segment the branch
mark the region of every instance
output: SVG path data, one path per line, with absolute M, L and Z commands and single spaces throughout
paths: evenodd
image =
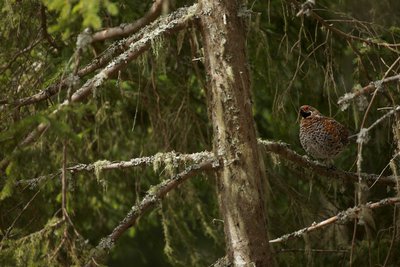
M 121 24 L 120 26 L 106 29 L 98 32 L 94 33 L 92 37 L 92 42 L 101 41 L 112 38 L 120 36 L 125 36 L 136 32 L 143 27 L 156 19 L 160 15 L 163 3 L 163 0 L 155 0 L 151 8 L 145 15 L 134 22 L 129 24 Z
M 354 173 L 332 168 L 322 164 L 316 161 L 313 161 L 306 157 L 300 155 L 294 151 L 289 148 L 289 145 L 282 142 L 276 142 L 263 140 L 259 139 L 258 142 L 268 151 L 276 154 L 300 166 L 307 168 L 311 170 L 315 173 L 326 177 L 345 180 L 349 180 L 354 182 L 358 182 L 358 177 L 357 173 Z M 362 178 L 370 185 L 378 183 L 394 186 L 396 182 L 395 178 L 391 176 L 381 176 L 374 174 L 361 173 Z
M 344 38 L 349 41 L 358 41 L 370 45 L 382 46 L 392 51 L 392 52 L 399 53 L 395 48 L 400 47 L 400 44 L 393 44 L 385 42 L 379 42 L 373 39 L 369 38 L 364 38 L 357 36 L 352 35 L 342 31 L 332 26 L 332 24 L 326 21 L 311 9 L 314 6 L 306 5 L 315 1 L 309 0 L 304 3 L 305 4 L 301 4 L 295 0 L 285 0 L 294 5 L 299 9 L 298 16 L 305 14 L 313 18 L 325 28 L 338 35 L 339 36 Z
M 138 205 L 133 206 L 126 216 L 112 232 L 111 234 L 101 240 L 92 253 L 89 261 L 85 266 L 97 266 L 98 261 L 101 261 L 114 246 L 115 242 L 120 238 L 123 233 L 131 227 L 135 225 L 139 217 L 156 206 L 166 195 L 166 194 L 191 177 L 202 171 L 218 168 L 220 165 L 218 161 L 213 159 L 200 164 L 194 164 L 172 178 L 164 181 L 161 183 L 149 189 L 146 195 Z
M 174 168 L 190 162 L 194 164 L 200 164 L 207 161 L 216 160 L 212 153 L 207 151 L 189 154 L 182 154 L 172 151 L 173 152 L 162 153 L 158 153 L 155 155 L 144 157 L 137 158 L 133 158 L 127 161 L 116 161 L 112 162 L 105 160 L 101 160 L 93 163 L 87 164 L 77 164 L 73 166 L 67 167 L 66 170 L 73 174 L 74 173 L 84 171 L 97 171 L 95 172 L 106 170 L 123 169 L 136 167 L 141 166 L 159 165 L 163 164 L 165 165 L 172 164 Z M 15 185 L 25 185 L 27 184 L 33 187 L 48 179 L 52 179 L 59 176 L 62 172 L 62 168 L 56 173 L 50 174 L 31 179 L 17 181 Z
M 34 48 L 42 41 L 42 37 L 39 36 L 35 41 L 34 41 L 27 47 L 13 55 L 13 56 L 7 63 L 0 67 L 0 75 L 2 75 L 7 69 L 11 67 L 12 64 L 17 62 L 17 58 L 22 55 L 29 52 Z M 9 102 L 6 100 L 2 100 L 0 101 L 4 104 L 6 104 Z
M 176 31 L 186 26 L 188 21 L 195 16 L 197 9 L 197 3 L 187 8 L 180 8 L 168 17 L 173 18 L 166 24 L 162 24 L 149 32 L 147 28 L 142 29 L 141 33 L 143 36 L 140 40 L 130 44 L 128 50 L 121 54 L 91 79 L 87 80 L 85 84 L 72 95 L 70 100 L 66 99 L 52 114 L 55 115 L 63 108 L 71 103 L 78 102 L 84 99 L 95 89 L 99 87 L 114 74 L 123 68 L 126 67 L 129 62 L 135 59 L 150 47 L 153 40 Z M 50 126 L 46 123 L 41 123 L 17 146 L 20 147 L 24 147 L 35 141 Z M 2 170 L 9 164 L 9 159 L 5 158 L 0 163 L 0 170 Z
M 40 9 L 41 24 L 42 34 L 43 36 L 52 47 L 57 51 L 60 49 L 54 40 L 49 34 L 47 28 L 47 23 L 46 8 L 44 4 L 41 4 Z
M 367 143 L 367 142 L 369 139 L 368 132 L 382 122 L 387 118 L 395 114 L 395 113 L 400 111 L 400 106 L 395 106 L 397 107 L 393 107 L 393 109 L 382 116 L 373 123 L 367 128 L 362 128 L 358 134 L 357 135 L 357 143 Z
M 36 94 L 14 101 L 10 101 L 4 100 L 2 104 L 9 104 L 15 107 L 20 107 L 36 103 L 48 99 L 56 94 L 61 90 L 68 88 L 70 84 L 74 83 L 83 77 L 93 72 L 109 63 L 113 58 L 129 49 L 134 42 L 142 42 L 149 34 L 155 38 L 164 34 L 169 34 L 184 28 L 190 19 L 194 17 L 197 6 L 196 4 L 189 7 L 181 8 L 167 16 L 160 18 L 150 25 L 145 28 L 141 29 L 138 33 L 134 34 L 128 38 L 115 42 L 106 49 L 101 55 L 85 66 L 78 70 L 77 75 L 68 77 L 58 82 L 47 87 Z M 146 46 L 143 50 L 138 52 L 139 55 L 151 46 Z M 162 31 L 167 27 L 168 27 L 167 31 Z
M 360 205 L 353 208 L 350 208 L 344 211 L 340 212 L 335 216 L 329 218 L 323 221 L 318 223 L 314 223 L 308 227 L 301 229 L 297 231 L 280 237 L 269 241 L 269 243 L 274 243 L 285 242 L 290 239 L 297 237 L 301 237 L 303 234 L 311 232 L 336 222 L 342 222 L 342 223 L 355 218 L 358 218 L 360 212 L 365 208 L 374 209 L 389 205 L 392 205 L 400 202 L 400 197 L 389 198 L 383 199 L 378 202 L 372 203 L 367 203 L 364 205 Z
M 123 169 L 128 168 L 139 166 L 148 166 L 156 163 L 161 165 L 161 163 L 166 165 L 171 164 L 175 167 L 179 167 L 179 164 L 190 162 L 197 164 L 207 161 L 214 160 L 214 157 L 212 153 L 207 151 L 189 154 L 180 154 L 173 151 L 171 152 L 163 153 L 159 153 L 155 155 L 146 157 L 136 158 L 131 159 L 128 161 L 113 162 L 103 161 L 99 164 L 100 163 L 84 164 L 80 164 L 66 168 L 73 173 L 77 171 L 91 171 L 97 168 L 101 168 L 101 170 Z
M 209 266 L 210 267 L 228 267 L 233 266 L 232 263 L 230 263 L 227 256 L 225 256 L 218 259 L 218 260 Z
M 339 98 L 338 103 L 342 110 L 345 110 L 349 104 L 350 101 L 362 95 L 373 93 L 376 90 L 383 90 L 382 84 L 383 85 L 384 84 L 396 82 L 400 82 L 400 74 L 398 74 L 384 79 L 372 82 L 366 86 L 361 89 L 354 91 L 356 92 L 347 93 Z

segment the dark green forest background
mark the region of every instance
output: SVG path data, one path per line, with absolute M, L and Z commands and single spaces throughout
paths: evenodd
M 69 106 L 53 116 L 52 112 L 68 97 L 68 90 L 63 90 L 47 100 L 17 108 L 14 101 L 34 94 L 74 72 L 77 52 L 76 41 L 79 34 L 88 26 L 94 31 L 135 21 L 143 16 L 152 5 L 152 1 L 72 1 L 52 0 L 34 1 L 0 0 L 0 159 L 8 161 L 0 173 L 0 266 L 82 266 L 93 247 L 116 227 L 132 206 L 142 199 L 146 191 L 183 168 L 173 162 L 173 153 L 169 164 L 156 163 L 152 166 L 113 170 L 68 172 L 68 212 L 74 226 L 63 224 L 54 226 L 61 214 L 61 188 L 59 171 L 62 166 L 64 143 L 67 151 L 68 166 L 84 163 L 96 163 L 99 167 L 105 161 L 119 161 L 173 151 L 177 153 L 193 153 L 212 149 L 212 129 L 206 106 L 206 75 L 202 60 L 202 40 L 195 21 L 179 32 L 153 41 L 151 48 L 96 90 L 84 101 Z M 368 93 L 350 102 L 347 107 L 336 104 L 341 96 L 381 79 L 398 74 L 400 45 L 384 45 L 400 43 L 400 2 L 395 0 L 369 1 L 317 1 L 314 11 L 327 23 L 356 39 L 328 29 L 312 16 L 296 16 L 298 9 L 297 1 L 272 0 L 248 2 L 241 15 L 246 19 L 249 68 L 251 73 L 255 120 L 260 138 L 285 142 L 292 149 L 303 155 L 298 136 L 298 107 L 309 104 L 346 125 L 354 135 L 358 132 L 371 97 Z M 212 173 L 192 178 L 167 196 L 154 210 L 144 215 L 115 245 L 107 261 L 108 266 L 208 266 L 225 254 L 223 227 L 218 208 L 214 177 Z M 398 216 L 391 205 L 373 211 L 371 230 L 358 225 L 354 234 L 354 221 L 332 225 L 299 238 L 272 245 L 279 266 L 348 266 L 351 252 L 354 266 L 400 266 Z M 270 238 L 276 238 L 322 220 L 354 206 L 356 187 L 353 182 L 324 177 L 266 151 L 267 193 L 265 197 Z M 393 159 L 397 146 L 393 131 L 396 120 L 391 116 L 370 132 L 370 141 L 363 146 L 362 172 L 390 175 L 398 168 L 398 158 Z M 394 83 L 383 86 L 372 102 L 364 127 L 367 127 L 387 112 L 378 108 L 396 106 L 399 101 L 399 87 Z M 357 144 L 353 143 L 335 161 L 335 168 L 356 173 Z M 112 39 L 94 43 L 81 52 L 79 66 L 85 66 L 117 39 Z M 377 201 L 397 194 L 393 187 L 377 184 L 370 189 L 366 201 Z M 52 126 L 33 144 L 21 147 L 20 142 L 42 121 Z M 193 2 L 165 0 L 164 15 Z M 96 73 L 92 73 L 76 82 L 81 85 Z M 45 28 L 49 37 L 43 37 Z M 44 29 L 43 15 L 47 18 Z M 66 226 L 68 237 L 64 238 Z

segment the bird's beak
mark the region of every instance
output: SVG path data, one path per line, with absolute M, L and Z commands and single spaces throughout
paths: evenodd
M 306 118 L 311 115 L 311 112 L 309 111 L 300 110 L 299 115 L 303 117 L 304 118 Z

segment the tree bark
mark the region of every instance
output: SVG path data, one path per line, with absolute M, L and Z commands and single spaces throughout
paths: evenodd
M 262 184 L 265 177 L 264 164 L 259 152 L 254 121 L 252 113 L 252 105 L 250 91 L 250 80 L 245 48 L 245 32 L 244 23 L 239 13 L 240 1 L 223 0 L 219 1 L 209 0 L 201 0 L 201 23 L 208 83 L 207 98 L 210 116 L 212 120 L 214 133 L 213 146 L 214 153 L 224 162 L 222 168 L 218 173 L 218 193 L 220 208 L 224 221 L 228 260 L 235 266 L 272 266 L 273 262 L 269 247 L 263 198 L 263 189 Z

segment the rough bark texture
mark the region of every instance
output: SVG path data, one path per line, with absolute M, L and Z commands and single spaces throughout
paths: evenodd
M 228 260 L 236 266 L 272 266 L 272 260 L 268 240 L 266 223 L 262 197 L 262 182 L 265 177 L 262 159 L 259 154 L 253 117 L 250 90 L 250 81 L 245 48 L 245 34 L 243 21 L 239 14 L 240 2 L 228 0 L 217 1 L 211 0 L 201 0 L 201 22 L 208 82 L 208 104 L 213 125 L 214 137 L 213 149 L 215 154 L 223 160 L 223 167 L 218 173 L 218 191 L 220 208 L 224 221 Z

